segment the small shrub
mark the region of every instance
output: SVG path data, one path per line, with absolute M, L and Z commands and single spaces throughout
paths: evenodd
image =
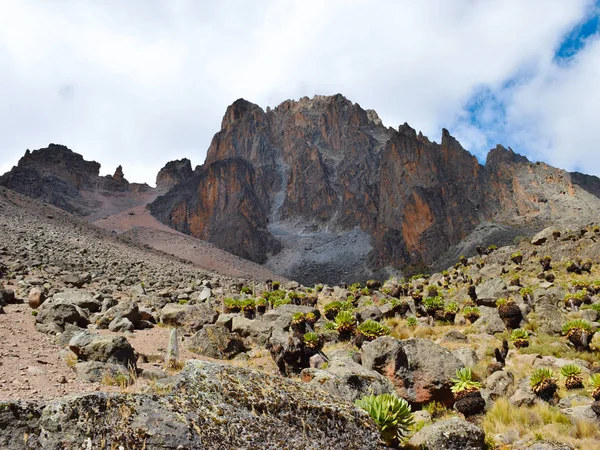
M 417 326 L 418 325 L 418 321 L 416 317 L 414 316 L 409 316 L 406 321 L 406 325 L 410 328 L 413 328 Z

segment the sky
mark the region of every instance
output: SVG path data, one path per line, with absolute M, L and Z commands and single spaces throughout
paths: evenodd
M 56 142 L 102 164 L 101 174 L 111 173 L 121 164 L 129 181 L 154 183 L 157 172 L 167 161 L 188 157 L 194 166 L 203 163 L 213 135 L 218 131 L 227 106 L 240 97 L 271 108 L 288 99 L 340 93 L 365 108 L 376 110 L 386 126 L 396 127 L 405 122 L 438 142 L 444 127 L 483 162 L 489 149 L 500 143 L 528 157 L 566 169 L 600 175 L 600 148 L 595 134 L 600 124 L 600 0 L 279 0 L 206 2 L 193 0 L 0 0 L 0 174 L 10 170 L 27 148 L 34 150 Z

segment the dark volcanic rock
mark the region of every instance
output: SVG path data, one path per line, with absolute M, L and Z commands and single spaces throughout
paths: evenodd
M 130 183 L 124 178 L 120 165 L 113 176 L 100 177 L 100 164 L 94 161 L 86 161 L 81 155 L 74 152 L 63 145 L 49 144 L 49 146 L 32 152 L 28 150 L 13 169 L 0 177 L 0 184 L 24 195 L 56 206 L 71 213 L 84 216 L 92 214 L 102 207 L 102 202 L 85 193 L 99 193 L 104 196 L 117 192 L 137 192 L 150 190 L 149 185 Z
M 277 448 L 300 449 L 340 448 L 351 449 L 379 449 L 379 433 L 373 423 L 363 411 L 323 391 L 279 377 L 272 377 L 258 372 L 208 362 L 190 361 L 182 374 L 173 380 L 170 394 L 111 394 L 101 393 L 77 395 L 54 400 L 47 403 L 21 402 L 0 403 L 0 448 L 17 448 L 74 449 L 83 447 L 101 449 L 120 448 L 207 449 L 222 449 Z
M 193 172 L 190 160 L 184 158 L 184 159 L 168 162 L 159 172 L 156 179 L 156 186 L 158 190 L 166 192 L 176 185 L 186 180 L 192 176 L 194 172 Z

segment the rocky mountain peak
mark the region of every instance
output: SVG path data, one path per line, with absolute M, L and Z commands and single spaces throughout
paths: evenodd
M 124 177 L 124 175 L 123 170 L 121 165 L 119 165 L 116 170 L 113 176 L 112 175 L 113 180 L 114 180 L 121 183 L 127 183 L 127 181 Z
M 159 172 L 156 179 L 156 188 L 162 191 L 167 191 L 176 185 L 184 181 L 193 175 L 193 172 L 190 159 L 184 158 L 182 159 L 168 162 Z
M 520 155 L 516 153 L 509 147 L 508 149 L 503 146 L 499 144 L 495 148 L 490 150 L 487 156 L 485 166 L 492 170 L 493 170 L 503 165 L 509 165 L 525 163 L 529 163 L 529 160 L 524 156 Z

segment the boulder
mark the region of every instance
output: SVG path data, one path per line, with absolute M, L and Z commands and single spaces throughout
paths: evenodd
M 206 304 L 194 305 L 167 304 L 162 309 L 160 313 L 160 320 L 165 325 L 176 327 L 182 327 L 192 331 L 197 331 L 207 324 L 214 324 L 219 316 L 217 312 Z
M 119 376 L 124 377 L 125 380 L 130 380 L 130 374 L 128 370 L 125 366 L 119 364 L 105 363 L 97 361 L 88 361 L 75 364 L 74 368 L 77 375 L 81 380 L 89 382 L 107 382 L 109 378 L 115 379 Z
M 17 302 L 14 291 L 11 289 L 0 289 L 0 304 L 13 304 Z
M 383 314 L 379 307 L 374 305 L 370 305 L 363 308 L 358 311 L 358 317 L 361 322 L 363 322 L 369 319 L 376 321 L 381 321 Z
M 355 362 L 349 357 L 335 359 L 331 361 L 325 370 L 311 369 L 303 369 L 302 374 L 303 380 L 332 394 L 352 402 L 366 395 L 377 395 L 385 393 L 394 393 L 394 387 L 389 380 L 377 372 L 370 370 Z
M 506 328 L 505 324 L 500 317 L 497 309 L 493 307 L 480 306 L 480 316 L 474 323 L 474 325 L 480 328 L 484 333 L 492 335 L 496 333 L 503 332 Z
M 495 372 L 488 377 L 486 381 L 486 389 L 491 399 L 495 400 L 500 397 L 509 397 L 513 395 L 515 391 L 514 382 L 514 375 L 510 372 L 503 370 Z
M 230 359 L 247 350 L 242 339 L 237 333 L 233 333 L 223 326 L 213 324 L 205 326 L 192 337 L 188 346 L 191 351 L 201 355 L 217 359 Z
M 284 331 L 288 331 L 292 320 L 292 316 L 296 313 L 314 313 L 318 320 L 320 313 L 318 309 L 312 307 L 292 305 L 287 305 L 282 305 L 274 309 L 268 311 L 262 316 L 262 320 L 274 329 L 276 328 Z
M 415 339 L 397 340 L 386 335 L 364 344 L 361 349 L 362 365 L 370 370 L 375 370 L 390 379 L 398 395 L 416 406 L 422 406 L 432 401 L 438 401 L 450 407 L 453 403 L 453 396 L 450 390 L 452 384 L 451 378 L 455 376 L 457 370 L 464 367 L 463 363 L 448 350 L 426 339 Z
M 411 437 L 408 444 L 409 449 L 428 450 L 485 450 L 486 448 L 484 431 L 479 427 L 459 418 L 450 418 L 452 419 L 441 420 L 430 425 L 427 425 Z
M 312 449 L 348 449 L 381 450 L 379 431 L 366 413 L 348 402 L 312 386 L 291 381 L 281 377 L 233 366 L 203 361 L 189 361 L 183 371 L 175 377 L 157 381 L 168 393 L 126 394 L 98 392 L 64 397 L 44 402 L 0 402 L 0 448 L 23 448 L 23 435 L 28 437 L 27 447 L 39 449 L 80 448 L 214 449 L 233 448 L 242 450 L 264 448 L 297 450 Z
M 494 307 L 498 298 L 505 296 L 508 287 L 502 278 L 492 278 L 476 287 L 477 305 L 484 306 Z
M 534 309 L 539 331 L 549 334 L 561 333 L 562 326 L 567 320 L 566 316 L 561 310 L 560 306 L 563 302 L 564 298 L 564 290 L 561 288 L 552 288 L 545 290 L 535 290 L 533 299 Z
M 241 316 L 237 315 L 232 318 L 231 327 L 231 331 L 237 333 L 248 341 L 248 342 L 263 346 L 267 343 L 271 335 L 272 329 L 272 325 L 261 320 L 251 320 Z
M 73 304 L 49 301 L 42 304 L 37 313 L 35 327 L 40 332 L 51 334 L 55 334 L 63 332 L 67 324 L 71 324 L 86 328 L 89 323 L 88 316 L 84 310 Z
M 453 350 L 452 349 L 452 353 L 456 358 L 462 362 L 465 367 L 473 367 L 480 361 L 475 350 L 471 348 L 467 347 L 463 347 Z
M 90 313 L 99 312 L 102 307 L 102 303 L 99 299 L 95 299 L 90 293 L 84 290 L 71 289 L 55 294 L 53 296 L 51 301 L 55 303 L 62 303 L 71 304 L 86 310 Z
M 28 303 L 29 305 L 32 309 L 36 309 L 40 307 L 45 300 L 45 295 L 43 290 L 39 288 L 35 287 L 30 290 L 28 297 Z
M 108 329 L 114 332 L 133 332 L 135 328 L 132 322 L 128 319 L 124 317 L 120 317 L 115 319 L 109 324 Z
M 541 245 L 543 244 L 550 239 L 554 237 L 553 236 L 554 229 L 550 227 L 547 228 L 539 232 L 532 238 L 531 243 L 533 245 Z
M 77 356 L 79 361 L 95 361 L 103 363 L 119 364 L 128 368 L 136 368 L 137 355 L 127 340 L 122 336 L 103 336 L 87 330 L 72 337 L 69 343 L 69 349 Z
M 97 323 L 99 328 L 107 328 L 111 322 L 112 322 L 116 319 L 127 319 L 136 327 L 142 319 L 142 315 L 139 309 L 138 303 L 134 301 L 122 301 L 108 309 Z
M 90 274 L 86 272 L 82 273 L 71 273 L 66 275 L 62 277 L 62 280 L 65 284 L 74 286 L 80 288 L 91 281 L 92 278 Z

